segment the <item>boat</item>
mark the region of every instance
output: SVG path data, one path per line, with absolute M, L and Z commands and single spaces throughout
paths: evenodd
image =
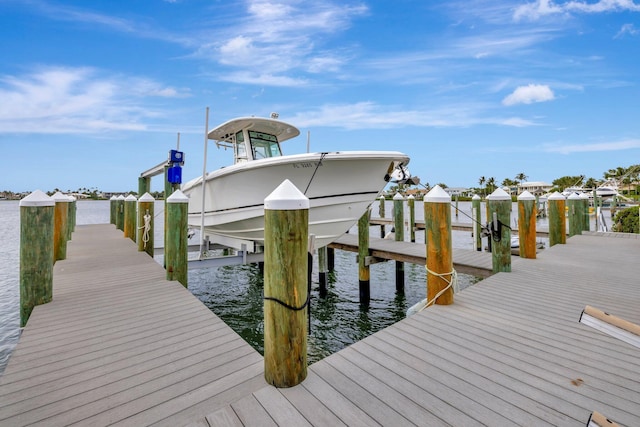
M 609 179 L 601 185 L 597 187 L 595 191 L 597 196 L 605 198 L 616 196 L 618 195 L 618 186 L 614 179 Z
M 264 199 L 287 178 L 309 199 L 309 236 L 314 235 L 314 247 L 319 248 L 327 245 L 349 230 L 366 211 L 390 181 L 400 173 L 400 180 L 410 181 L 406 167 L 410 159 L 406 154 L 396 151 L 351 151 L 321 152 L 283 155 L 280 144 L 299 135 L 300 131 L 294 126 L 278 119 L 274 113 L 271 118 L 242 117 L 229 120 L 208 132 L 208 139 L 215 141 L 218 148 L 229 148 L 233 151 L 234 163 L 184 183 L 181 190 L 189 197 L 188 222 L 190 227 L 201 229 L 210 242 L 249 252 L 260 252 L 264 245 Z

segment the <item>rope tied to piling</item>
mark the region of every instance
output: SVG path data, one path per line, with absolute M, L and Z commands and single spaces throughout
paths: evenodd
M 437 299 L 449 289 L 453 287 L 454 294 L 458 292 L 458 282 L 457 271 L 453 268 L 451 272 L 445 273 L 437 273 L 431 270 L 425 265 L 425 269 L 427 273 L 438 277 L 442 279 L 448 285 L 439 292 L 438 292 L 434 298 L 426 303 L 419 311 L 421 311 L 434 304 Z M 449 280 L 444 276 L 450 276 L 450 280 Z
M 262 300 L 269 301 L 273 301 L 281 305 L 290 310 L 295 311 L 299 311 L 304 309 L 309 305 L 310 301 L 310 292 L 307 292 L 307 296 L 306 300 L 303 304 L 302 306 L 298 307 L 293 306 L 278 299 L 277 298 L 264 296 Z
M 146 245 L 150 238 L 149 235 L 151 227 L 151 216 L 148 211 L 147 212 L 143 217 L 144 224 L 140 227 L 137 228 L 143 230 L 142 238 L 143 242 L 143 248 L 146 249 Z

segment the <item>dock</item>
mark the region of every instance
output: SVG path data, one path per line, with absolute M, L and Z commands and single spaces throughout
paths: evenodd
M 402 242 L 386 239 L 371 237 L 369 239 L 369 251 L 370 255 L 381 260 L 392 260 L 411 263 L 419 265 L 426 265 L 426 251 L 424 243 Z M 486 278 L 492 274 L 492 253 L 455 248 L 453 250 L 453 265 L 457 272 L 472 275 L 477 277 Z M 358 239 L 357 235 L 349 234 L 345 234 L 329 245 L 331 248 L 354 252 L 358 252 Z
M 374 334 L 310 366 L 307 378 L 296 387 L 277 389 L 263 382 L 263 359 L 181 285 L 164 280 L 164 271 L 112 226 L 79 226 L 69 243 L 68 258 L 54 266 L 54 301 L 35 308 L 0 382 L 0 425 L 163 425 L 219 426 L 226 425 L 340 426 L 404 425 L 455 426 L 507 426 L 516 425 L 585 426 L 593 410 L 624 426 L 640 426 L 640 349 L 577 321 L 587 304 L 635 323 L 640 323 L 640 262 L 640 235 L 584 233 L 540 252 L 536 260 L 513 258 L 512 272 L 493 275 L 457 294 L 453 306 L 433 306 Z

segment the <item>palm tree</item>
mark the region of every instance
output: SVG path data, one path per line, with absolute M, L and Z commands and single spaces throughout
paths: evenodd
M 523 173 L 520 173 L 515 176 L 515 180 L 519 183 L 526 181 L 528 177 L 527 175 Z
M 491 192 L 495 191 L 496 186 L 496 182 L 494 177 L 490 177 L 486 182 L 487 192 L 493 193 Z
M 486 181 L 486 178 L 483 176 L 482 175 L 479 179 L 479 184 L 480 188 L 482 188 Z M 484 196 L 484 193 L 483 194 Z

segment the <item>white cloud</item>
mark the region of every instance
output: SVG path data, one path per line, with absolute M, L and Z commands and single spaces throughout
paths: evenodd
M 640 148 L 640 139 L 629 139 L 625 140 L 587 144 L 557 145 L 548 145 L 544 147 L 544 151 L 552 153 L 569 154 L 584 152 L 604 152 L 628 150 Z
M 471 104 L 463 105 L 459 104 L 437 107 L 427 110 L 404 110 L 367 101 L 350 104 L 335 104 L 325 105 L 316 110 L 299 113 L 290 120 L 301 127 L 313 127 L 318 126 L 335 127 L 353 130 L 358 129 L 385 129 L 400 128 L 409 126 L 420 127 L 465 127 L 488 124 L 504 126 L 522 127 L 536 125 L 532 121 L 518 118 L 505 118 L 485 116 L 485 106 Z
M 640 30 L 636 28 L 635 28 L 634 24 L 624 24 L 614 38 L 620 38 L 627 34 L 633 36 L 640 34 Z
M 512 93 L 503 99 L 502 103 L 507 106 L 519 104 L 528 104 L 549 101 L 555 99 L 553 91 L 546 85 L 542 85 L 528 84 L 530 85 L 517 87 Z
M 239 76 L 243 76 L 243 82 L 264 85 L 281 85 L 289 80 L 295 85 L 309 81 L 302 77 L 293 78 L 288 76 L 293 72 L 338 72 L 344 61 L 334 49 L 331 53 L 320 51 L 326 39 L 331 38 L 334 33 L 343 31 L 350 26 L 353 19 L 368 12 L 367 6 L 335 3 L 329 1 L 303 2 L 292 0 L 252 0 L 247 3 L 245 15 L 239 18 L 222 33 L 214 35 L 217 41 L 210 43 L 203 43 L 195 55 L 216 61 L 230 68 L 230 75 L 220 79 L 227 81 L 236 81 Z
M 536 1 L 522 5 L 516 8 L 512 17 L 516 21 L 523 19 L 536 20 L 549 15 L 570 14 L 573 12 L 586 13 L 620 12 L 627 11 L 636 12 L 640 11 L 640 4 L 636 4 L 634 0 L 599 0 L 594 3 L 589 3 L 585 1 L 570 1 L 561 3 L 557 3 L 552 0 L 536 0 Z
M 146 107 L 143 102 L 149 96 L 172 97 L 181 96 L 181 92 L 173 88 L 163 86 L 151 80 L 124 76 L 104 76 L 98 70 L 86 67 L 79 68 L 47 67 L 23 76 L 0 76 L 0 97 L 3 101 L 0 105 L 0 130 L 4 133 L 88 133 L 123 130 L 144 130 L 148 128 L 144 120 L 164 114 L 155 109 Z

